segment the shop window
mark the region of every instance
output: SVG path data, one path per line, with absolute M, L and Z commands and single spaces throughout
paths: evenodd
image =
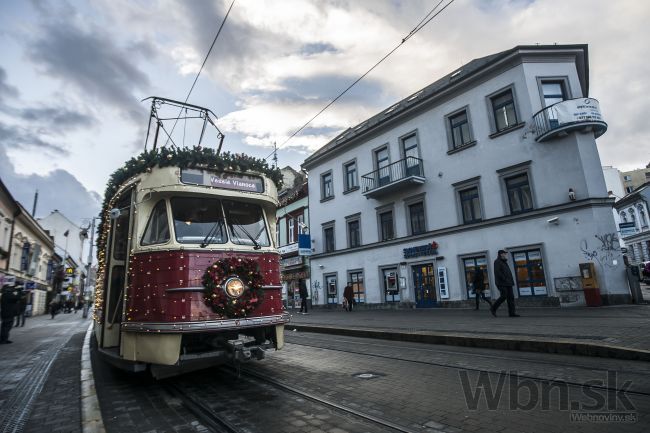
M 533 296 L 547 296 L 547 290 L 541 250 L 535 249 L 533 250 L 521 251 L 512 253 L 515 272 L 515 276 L 519 294 L 520 297 Z
M 366 303 L 366 294 L 364 282 L 363 271 L 348 271 L 348 284 L 351 284 L 353 291 L 355 301 L 360 304 Z
M 490 297 L 489 276 L 488 262 L 486 256 L 478 256 L 474 257 L 463 258 L 463 262 L 467 299 L 475 299 L 475 288 L 473 283 L 476 270 L 480 268 L 483 272 L 485 293 L 486 297 Z

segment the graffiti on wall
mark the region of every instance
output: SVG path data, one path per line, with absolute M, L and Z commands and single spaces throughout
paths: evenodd
M 319 298 L 319 294 L 321 286 L 319 279 L 312 282 L 312 299 L 313 303 L 318 303 Z
M 582 280 L 580 276 L 570 276 L 566 277 L 562 277 L 554 278 L 554 284 L 556 291 L 561 292 L 578 291 L 582 290 Z
M 619 247 L 617 232 L 594 235 L 597 241 L 592 241 L 591 246 L 585 238 L 581 242 L 581 250 L 586 260 L 596 262 L 603 267 L 607 266 L 608 267 L 613 268 L 617 266 L 615 260 L 621 256 L 620 245 Z

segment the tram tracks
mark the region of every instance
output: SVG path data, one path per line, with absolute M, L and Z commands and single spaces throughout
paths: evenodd
M 367 356 L 395 361 L 399 361 L 423 365 L 428 365 L 458 370 L 492 374 L 515 377 L 519 379 L 525 379 L 552 384 L 565 385 L 569 387 L 584 389 L 589 389 L 607 392 L 621 393 L 638 396 L 646 397 L 650 397 L 650 392 L 618 388 L 596 384 L 591 380 L 583 382 L 547 377 L 541 377 L 538 375 L 524 374 L 515 370 L 502 370 L 462 365 L 457 363 L 436 361 L 427 361 L 377 353 L 373 353 L 368 351 L 361 351 L 345 348 L 338 346 L 333 348 L 332 343 L 323 343 L 322 340 L 317 340 L 320 344 L 290 341 L 288 339 L 286 343 L 307 347 L 316 348 L 357 355 Z M 550 364 L 560 366 L 570 366 L 591 371 L 598 371 L 606 375 L 609 370 L 573 364 L 561 363 L 554 363 L 547 361 L 513 358 L 515 360 L 543 364 Z M 473 357 L 479 357 L 500 358 L 494 355 L 472 354 Z M 448 354 L 463 355 L 467 356 L 467 353 L 442 351 Z M 643 372 L 639 372 L 638 375 L 650 376 L 650 373 Z
M 177 382 L 169 380 L 163 385 L 163 389 L 176 398 L 180 400 L 187 410 L 193 414 L 202 424 L 213 432 L 222 433 L 242 433 L 246 431 L 230 422 L 225 416 L 212 409 L 195 395 L 187 390 Z
M 341 418 L 341 426 L 354 422 L 359 422 L 366 426 L 365 431 L 415 433 L 421 433 L 421 430 L 416 430 L 403 426 L 381 417 L 364 412 L 337 402 L 332 401 L 310 392 L 254 372 L 250 371 L 245 368 L 237 369 L 230 367 L 221 367 L 220 371 L 226 372 L 232 378 L 245 381 L 247 386 L 258 387 L 262 384 L 269 386 L 276 391 L 297 397 L 302 401 L 308 401 L 318 406 L 324 407 L 329 412 Z M 186 409 L 190 411 L 198 420 L 214 432 L 241 433 L 255 431 L 261 432 L 266 431 L 262 424 L 259 430 L 253 430 L 250 425 L 240 425 L 232 421 L 233 413 L 229 411 L 219 411 L 210 406 L 198 393 L 176 380 L 169 380 L 164 386 L 167 391 L 182 402 Z

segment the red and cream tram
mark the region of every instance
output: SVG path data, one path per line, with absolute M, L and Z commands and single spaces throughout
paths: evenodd
M 223 154 L 197 146 L 192 148 L 162 148 L 143 153 L 114 174 L 107 190 L 98 242 L 98 273 L 95 294 L 95 333 L 99 352 L 116 366 L 135 371 L 149 369 L 156 378 L 227 362 L 263 358 L 267 349 L 281 349 L 283 345 L 283 328 L 289 317 L 282 304 L 278 254 L 270 234 L 275 233 L 278 177 L 263 161 L 243 155 Z

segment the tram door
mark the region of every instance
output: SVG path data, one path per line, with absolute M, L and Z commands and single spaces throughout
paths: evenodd
M 104 320 L 101 347 L 106 348 L 118 346 L 120 341 L 120 326 L 122 319 L 124 307 L 124 298 L 127 282 L 128 259 L 130 247 L 130 233 L 132 224 L 131 217 L 131 191 L 124 192 L 115 205 L 120 211 L 119 217 L 111 220 L 109 247 L 106 257 L 107 261 L 107 278 L 106 282 Z
M 426 308 L 435 307 L 437 304 L 435 282 L 436 275 L 432 264 L 424 264 L 412 266 L 412 270 L 416 302 L 416 307 L 421 308 Z

